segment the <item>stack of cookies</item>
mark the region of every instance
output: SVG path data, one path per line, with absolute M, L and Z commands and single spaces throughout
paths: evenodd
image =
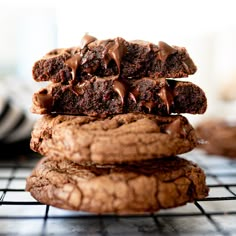
M 107 40 L 98 40 L 90 35 L 86 35 L 82 38 L 80 46 L 66 49 L 57 49 L 50 52 L 33 65 L 33 78 L 37 81 L 50 81 L 49 85 L 34 94 L 32 112 L 44 115 L 38 120 L 32 132 L 31 148 L 44 156 L 27 179 L 26 189 L 40 202 L 61 208 L 99 213 L 115 213 L 120 214 L 129 213 L 154 212 L 160 209 L 175 207 L 206 197 L 209 192 L 205 182 L 205 174 L 197 165 L 176 155 L 188 152 L 197 145 L 197 138 L 194 129 L 185 117 L 179 113 L 201 114 L 205 112 L 207 104 L 204 92 L 196 85 L 190 82 L 178 81 L 173 78 L 183 78 L 196 72 L 196 67 L 184 47 L 172 46 L 160 41 L 158 45 L 142 41 L 133 41 L 129 42 L 120 37 Z

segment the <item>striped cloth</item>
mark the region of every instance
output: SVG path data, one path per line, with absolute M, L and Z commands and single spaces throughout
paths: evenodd
M 0 144 L 4 144 L 4 143 L 8 144 L 18 142 L 30 138 L 31 133 L 35 120 L 31 113 L 30 114 L 29 108 L 31 104 L 31 99 L 34 88 L 31 89 L 30 82 L 22 81 L 16 80 L 16 78 L 12 78 L 8 79 L 0 80 Z
M 10 143 L 19 141 L 25 139 L 29 138 L 34 123 L 33 119 L 28 116 L 26 112 L 13 104 L 9 99 L 0 98 L 0 142 L 5 143 Z

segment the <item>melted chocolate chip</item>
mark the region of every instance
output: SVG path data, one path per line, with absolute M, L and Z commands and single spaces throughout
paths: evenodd
M 83 95 L 85 91 L 84 92 L 84 87 L 86 83 L 85 81 L 84 83 L 80 83 L 79 85 L 79 83 L 74 86 L 72 86 L 70 87 L 71 91 L 77 95 L 77 96 L 82 95 Z
M 160 60 L 164 63 L 168 57 L 168 56 L 177 52 L 177 50 L 166 43 L 162 41 L 161 40 L 158 44 L 159 49 L 158 56 Z
M 127 91 L 127 87 L 126 86 L 123 82 L 118 80 L 114 80 L 113 83 L 113 87 L 114 91 L 116 91 L 120 97 L 122 102 L 122 105 L 124 105 L 124 99 Z
M 65 61 L 65 64 L 69 67 L 70 67 L 72 71 L 71 70 L 72 77 L 72 81 L 75 81 L 76 71 L 81 62 L 81 56 L 78 52 L 78 54 L 76 54 L 72 57 Z
M 140 92 L 138 88 L 134 88 L 131 92 L 131 93 L 135 98 L 136 100 L 137 98 L 140 94 Z
M 113 41 L 110 39 L 106 39 L 108 40 L 98 40 L 93 43 L 97 46 L 95 47 L 99 46 L 104 47 L 109 43 Z
M 150 114 L 153 108 L 154 108 L 156 104 L 152 101 L 148 102 L 142 102 L 142 106 L 146 107 L 148 110 Z
M 136 104 L 137 102 L 135 95 L 131 92 L 129 92 L 129 96 Z
M 85 34 L 81 40 L 80 47 L 82 49 L 86 47 L 87 45 L 96 40 L 98 39 L 90 35 L 86 34 Z
M 138 89 L 134 88 L 136 89 L 133 89 L 133 90 L 129 92 L 129 97 L 136 103 L 137 103 L 137 99 L 139 95 L 139 93 Z
M 183 125 L 182 123 L 181 125 L 181 119 L 179 118 L 175 120 L 167 126 L 165 128 L 165 133 L 167 133 L 167 134 L 175 136 L 180 137 L 186 138 L 187 134 L 187 133 Z
M 162 79 L 161 83 L 160 84 L 161 88 L 158 94 L 158 95 L 162 100 L 165 104 L 167 109 L 167 113 L 170 114 L 170 108 L 172 104 L 173 106 L 174 101 L 173 96 L 169 87 L 165 80 L 166 79 Z
M 118 73 L 120 74 L 120 68 L 121 60 L 126 51 L 126 48 L 123 42 L 123 39 L 119 38 L 117 38 L 112 41 L 106 44 L 106 46 L 104 50 L 104 64 L 106 69 L 109 63 L 112 59 L 114 60 L 116 64 L 118 69 Z
M 41 90 L 41 93 L 36 94 L 34 97 L 34 104 L 40 107 L 43 107 L 47 109 L 47 111 L 50 111 L 52 106 L 53 100 L 52 96 L 48 94 L 44 93 L 44 89 L 42 92 Z

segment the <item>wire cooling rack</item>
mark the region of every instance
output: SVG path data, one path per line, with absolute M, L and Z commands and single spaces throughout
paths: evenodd
M 163 210 L 153 214 L 121 216 L 109 215 L 104 215 L 100 216 L 92 214 L 62 210 L 38 203 L 31 197 L 29 193 L 24 191 L 25 185 L 25 179 L 30 173 L 39 158 L 33 154 L 15 156 L 12 154 L 1 158 L 0 165 L 0 235 L 93 235 L 163 235 L 223 235 L 227 236 L 236 235 L 236 160 L 232 160 L 216 156 L 205 156 L 201 151 L 194 151 L 182 156 L 196 162 L 205 170 L 207 177 L 207 183 L 210 188 L 209 196 L 203 200 L 188 204 L 184 206 L 171 209 Z

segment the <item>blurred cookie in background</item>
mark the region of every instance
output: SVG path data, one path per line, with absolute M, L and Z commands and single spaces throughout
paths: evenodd
M 199 139 L 199 143 L 198 148 L 204 149 L 206 153 L 212 155 L 219 155 L 236 159 L 236 120 L 234 121 L 227 120 L 213 119 L 209 119 L 202 122 L 197 125 L 196 130 Z
M 199 139 L 199 143 L 198 148 L 204 149 L 206 153 L 212 155 L 218 155 L 226 157 L 235 158 L 236 160 L 236 72 L 233 76 L 225 78 L 223 82 L 219 86 L 217 97 L 218 100 L 215 102 L 216 106 L 216 113 L 202 121 L 196 125 L 196 131 Z

